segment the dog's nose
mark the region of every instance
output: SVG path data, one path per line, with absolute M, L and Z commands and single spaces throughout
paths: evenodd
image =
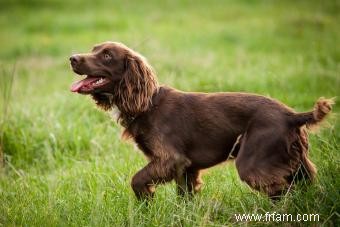
M 79 56 L 77 55 L 73 55 L 69 58 L 72 65 L 73 64 L 77 64 L 79 61 Z

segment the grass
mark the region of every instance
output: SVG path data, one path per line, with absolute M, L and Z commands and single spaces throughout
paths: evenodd
M 201 1 L 158 1 L 132 2 L 104 1 L 11 0 L 0 2 L 0 65 L 1 69 L 0 81 L 2 90 L 0 102 L 1 116 L 1 150 L 5 153 L 6 163 L 0 175 L 0 226 L 206 226 L 241 225 L 246 223 L 235 221 L 234 213 L 263 213 L 270 212 L 300 214 L 314 213 L 320 215 L 320 222 L 295 222 L 290 224 L 298 224 L 339 226 L 340 194 L 339 142 L 340 136 L 339 122 L 335 114 L 329 121 L 329 125 L 319 133 L 310 135 L 311 147 L 311 158 L 318 168 L 318 181 L 311 186 L 299 185 L 295 191 L 287 195 L 279 202 L 273 203 L 264 196 L 251 190 L 239 180 L 233 163 L 220 165 L 209 170 L 204 176 L 205 185 L 202 192 L 192 200 L 177 198 L 173 184 L 158 187 L 155 200 L 147 206 L 135 200 L 130 184 L 130 179 L 146 162 L 143 156 L 132 144 L 120 141 L 121 128 L 104 113 L 96 109 L 90 99 L 69 93 L 69 86 L 75 78 L 68 65 L 68 58 L 72 53 L 89 51 L 93 44 L 108 40 L 115 40 L 123 42 L 145 55 L 154 67 L 161 82 L 185 91 L 238 91 L 255 92 L 276 98 L 301 111 L 310 110 L 318 96 L 332 97 L 340 95 L 340 51 L 339 40 L 340 6 L 338 1 Z M 284 225 L 286 222 L 249 222 L 250 225 Z M 12 90 L 8 89 L 10 74 L 15 64 L 15 72 Z M 339 111 L 338 103 L 334 109 L 335 113 Z

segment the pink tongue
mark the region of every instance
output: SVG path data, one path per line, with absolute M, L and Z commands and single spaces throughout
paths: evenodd
M 100 78 L 98 77 L 88 77 L 82 80 L 78 81 L 77 81 L 73 83 L 70 89 L 73 92 L 77 92 L 83 87 L 89 85 L 94 82 L 98 80 Z

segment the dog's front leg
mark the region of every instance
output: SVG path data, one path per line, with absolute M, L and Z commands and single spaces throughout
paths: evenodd
M 134 175 L 132 179 L 131 185 L 135 194 L 138 199 L 145 199 L 152 198 L 154 194 L 156 184 L 160 184 L 165 183 L 177 178 L 182 175 L 184 170 L 190 163 L 186 158 L 179 155 L 174 155 L 165 159 L 161 159 L 157 158 L 153 160 L 146 166 Z

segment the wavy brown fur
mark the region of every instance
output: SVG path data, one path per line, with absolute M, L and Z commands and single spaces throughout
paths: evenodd
M 118 108 L 121 112 L 121 117 L 123 126 L 126 126 L 129 118 L 133 118 L 146 111 L 147 111 L 152 103 L 152 97 L 154 93 L 158 90 L 158 85 L 157 81 L 156 76 L 152 68 L 143 57 L 135 53 L 135 54 L 128 56 L 126 62 L 126 71 L 118 85 L 115 88 L 113 94 L 113 102 Z

